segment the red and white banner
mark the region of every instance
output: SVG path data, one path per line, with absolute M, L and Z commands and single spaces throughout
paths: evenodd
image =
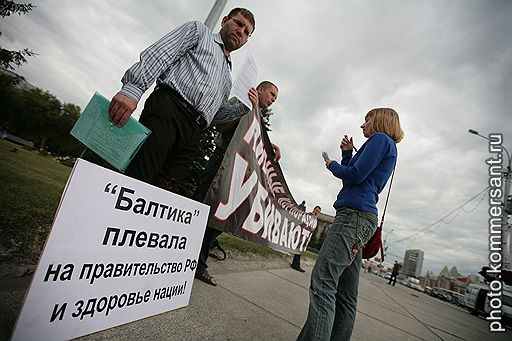
M 254 111 L 242 118 L 230 143 L 220 167 L 206 196 L 205 203 L 211 206 L 208 223 L 209 227 L 228 232 L 232 234 L 253 242 L 266 245 L 273 249 L 298 254 L 304 251 L 317 225 L 317 217 L 310 213 L 306 213 L 299 209 L 287 186 L 281 169 L 278 163 L 273 160 L 273 150 L 266 131 L 258 114 Z

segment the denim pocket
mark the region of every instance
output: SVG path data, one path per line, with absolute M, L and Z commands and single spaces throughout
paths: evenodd
M 346 225 L 350 223 L 351 220 L 354 213 L 354 211 L 350 209 L 346 208 L 342 208 L 338 210 L 335 217 L 335 221 L 338 223 L 341 223 L 342 225 Z
M 363 212 L 354 212 L 357 218 L 357 222 L 355 226 L 356 230 L 354 243 L 352 247 L 351 258 L 353 260 L 359 251 L 368 241 L 373 235 L 377 228 L 377 217 L 371 214 Z

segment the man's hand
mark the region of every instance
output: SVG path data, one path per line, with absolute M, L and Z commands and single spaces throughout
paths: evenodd
M 274 150 L 274 161 L 277 162 L 280 160 L 281 156 L 281 152 L 279 147 L 273 143 L 271 143 L 272 147 Z
M 257 108 L 259 103 L 258 94 L 257 90 L 255 88 L 251 88 L 248 94 L 250 100 L 253 106 L 253 108 Z
M 137 102 L 131 98 L 119 92 L 112 99 L 108 111 L 111 122 L 121 127 L 125 124 L 128 119 L 137 107 Z

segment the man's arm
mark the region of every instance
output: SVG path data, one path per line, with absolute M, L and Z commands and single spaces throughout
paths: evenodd
M 143 51 L 140 55 L 140 61 L 131 66 L 125 73 L 122 79 L 123 85 L 121 91 L 116 94 L 112 99 L 109 108 L 109 117 L 112 123 L 122 127 L 136 108 L 138 102 L 144 93 L 167 68 L 174 62 L 179 59 L 189 50 L 196 46 L 199 40 L 198 26 L 198 22 L 188 22 L 173 30 Z
M 220 124 L 237 122 L 242 116 L 248 113 L 251 110 L 241 103 L 234 104 L 224 103 L 220 108 L 213 119 L 212 124 L 218 125 Z M 255 88 L 251 88 L 248 94 L 250 100 L 254 108 L 257 108 L 258 100 L 258 93 Z
M 279 147 L 276 144 L 272 143 L 271 142 L 272 147 L 274 150 L 274 161 L 277 162 L 280 160 L 281 156 L 281 151 Z

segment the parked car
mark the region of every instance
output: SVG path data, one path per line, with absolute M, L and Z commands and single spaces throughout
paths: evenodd
M 433 289 L 432 287 L 431 296 L 443 300 L 448 300 L 447 290 L 443 288 L 438 287 L 434 287 Z
M 415 278 L 411 277 L 409 277 L 408 276 L 406 285 L 411 288 L 422 292 L 424 291 L 424 289 L 420 284 L 419 280 Z
M 488 294 L 490 290 L 488 285 L 484 284 L 470 284 L 467 288 L 465 294 L 465 305 L 469 312 L 474 315 L 488 315 L 491 310 Z M 503 321 L 510 326 L 512 322 L 512 286 L 504 285 L 501 292 L 501 309 Z
M 464 307 L 465 305 L 465 295 L 460 293 L 454 292 L 455 293 L 451 293 L 451 303 Z
M 485 284 L 471 284 L 466 288 L 465 297 L 465 305 L 469 312 L 474 315 L 478 316 L 480 314 L 487 314 L 490 310 L 488 298 L 487 294 L 489 291 L 489 287 Z

